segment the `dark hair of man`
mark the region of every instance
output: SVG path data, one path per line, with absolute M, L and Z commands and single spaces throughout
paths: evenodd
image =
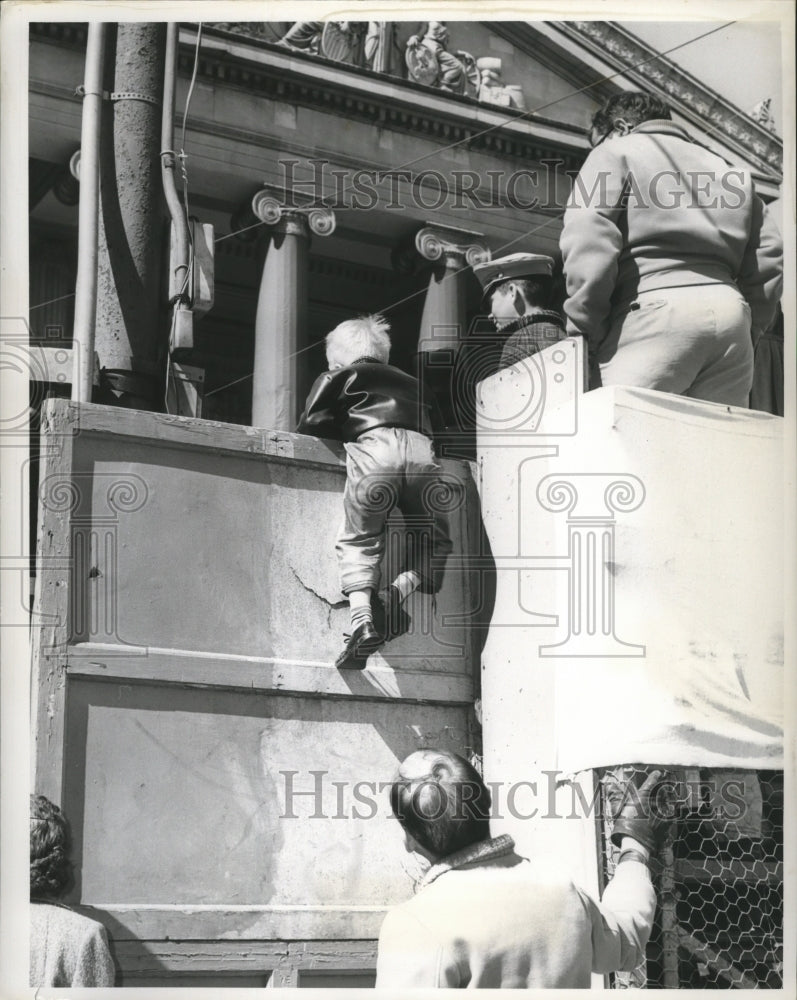
M 590 132 L 601 140 L 613 130 L 617 121 L 622 119 L 633 128 L 646 121 L 657 119 L 671 119 L 670 107 L 659 98 L 643 92 L 624 92 L 609 99 L 600 110 L 595 113 L 592 119 Z
M 550 300 L 551 279 L 547 277 L 541 278 L 527 278 L 516 280 L 515 283 L 522 291 L 527 302 L 532 306 L 545 309 L 547 308 Z
M 481 777 L 472 765 L 458 755 L 444 751 L 429 750 L 429 772 L 418 778 L 406 779 L 399 776 L 388 791 L 392 811 L 404 829 L 425 849 L 436 858 L 442 858 L 489 837 L 490 794 Z
M 65 892 L 71 877 L 72 867 L 68 857 L 70 842 L 67 822 L 60 809 L 42 795 L 30 795 L 30 898 L 59 898 Z

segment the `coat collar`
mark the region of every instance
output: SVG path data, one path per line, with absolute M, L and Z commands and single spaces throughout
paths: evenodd
M 349 366 L 365 363 L 375 363 L 379 364 L 384 363 L 377 358 L 373 356 L 368 355 L 364 355 L 357 358 L 351 362 Z
M 733 162 L 712 148 L 688 133 L 684 128 L 667 119 L 653 119 L 642 123 L 629 132 L 628 135 L 643 134 L 654 134 L 675 136 L 700 147 L 711 153 L 729 165 L 734 166 Z
M 550 323 L 558 326 L 564 330 L 564 322 L 560 314 L 552 310 L 537 310 L 533 312 L 509 321 L 504 326 L 498 327 L 498 332 L 503 335 L 506 334 L 511 334 L 530 326 L 540 323 Z
M 418 884 L 417 890 L 424 888 L 448 871 L 459 868 L 472 863 L 485 861 L 504 856 L 512 852 L 515 846 L 513 838 L 508 833 L 498 837 L 478 842 L 448 856 L 432 866 Z
M 629 134 L 648 133 L 652 133 L 674 135 L 689 141 L 693 141 L 692 138 L 686 130 L 672 121 L 667 119 L 650 119 L 633 128 Z

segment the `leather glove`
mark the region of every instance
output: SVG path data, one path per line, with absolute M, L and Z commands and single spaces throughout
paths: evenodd
M 664 771 L 654 769 L 638 787 L 630 780 L 623 784 L 618 782 L 608 787 L 607 796 L 614 821 L 611 841 L 619 848 L 623 836 L 631 837 L 644 846 L 653 854 L 658 850 L 666 838 L 674 819 L 674 811 L 670 785 L 661 781 Z

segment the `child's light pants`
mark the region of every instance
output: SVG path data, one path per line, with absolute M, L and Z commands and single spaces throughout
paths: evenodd
M 442 471 L 435 458 L 431 440 L 420 432 L 394 427 L 380 427 L 364 433 L 356 441 L 344 445 L 347 455 L 347 477 L 344 495 L 344 518 L 336 543 L 342 593 L 347 594 L 355 590 L 379 589 L 382 562 L 386 545 L 386 522 L 391 511 L 397 506 L 405 519 L 405 536 L 402 554 L 396 560 L 395 573 L 412 569 L 422 577 L 421 589 L 435 594 L 440 587 L 445 560 L 452 548 L 445 511 L 452 509 L 451 498 L 452 482 L 442 479 Z

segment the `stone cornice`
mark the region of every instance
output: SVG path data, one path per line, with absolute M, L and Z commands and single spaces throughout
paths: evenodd
M 469 150 L 527 161 L 559 157 L 568 169 L 578 168 L 587 152 L 583 129 L 540 116 L 524 116 L 523 112 L 502 108 L 498 112 L 470 97 L 435 91 L 409 81 L 300 52 L 288 51 L 282 46 L 220 30 L 206 29 L 198 78 L 223 83 L 284 102 L 336 114 L 387 129 L 406 132 L 448 146 L 460 143 Z M 193 57 L 190 29 L 186 30 L 184 40 L 189 43 L 180 52 L 180 68 L 189 73 Z
M 628 79 L 661 96 L 702 129 L 728 144 L 774 179 L 781 181 L 783 145 L 780 139 L 749 116 L 647 44 L 615 23 L 603 21 L 554 21 L 555 28 L 564 35 L 576 41 L 617 69 Z
M 526 161 L 559 156 L 567 169 L 577 169 L 588 149 L 581 129 L 539 115 L 526 117 L 511 108 L 493 112 L 472 98 L 435 92 L 409 81 L 291 51 L 261 39 L 207 27 L 198 77 L 208 82 L 238 87 L 274 100 L 315 108 L 449 145 L 460 143 L 469 150 Z M 565 40 L 572 41 L 635 84 L 660 94 L 705 132 L 714 134 L 775 182 L 782 180 L 782 140 L 635 36 L 610 21 L 561 21 L 547 23 Z M 599 102 L 622 88 L 616 81 L 596 81 L 594 72 L 580 64 L 576 55 L 540 33 L 533 23 L 512 23 L 511 33 L 505 22 L 485 22 L 488 27 L 579 88 L 589 86 Z M 31 38 L 74 47 L 85 47 L 86 25 L 78 22 L 30 23 Z M 190 74 L 193 57 L 191 28 L 182 31 L 180 70 Z
M 245 89 L 247 93 L 369 123 L 388 130 L 403 132 L 446 146 L 460 144 L 466 149 L 525 162 L 559 158 L 567 169 L 578 169 L 588 149 L 582 129 L 541 116 L 525 117 L 521 111 L 505 108 L 497 110 L 468 97 L 433 91 L 410 81 L 335 62 L 228 31 L 205 27 L 197 78 L 210 84 Z M 31 24 L 31 33 L 37 40 L 76 47 L 85 46 L 85 25 L 59 24 Z M 179 64 L 181 75 L 190 75 L 193 64 L 193 25 L 182 28 Z

